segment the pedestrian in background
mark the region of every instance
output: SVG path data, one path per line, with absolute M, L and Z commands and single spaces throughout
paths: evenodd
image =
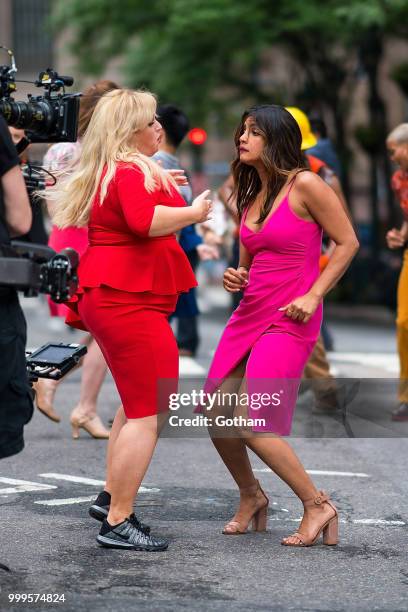
M 107 547 L 152 551 L 167 549 L 167 541 L 151 537 L 133 515 L 133 503 L 153 454 L 160 429 L 168 412 L 170 391 L 178 390 L 178 348 L 167 318 L 175 309 L 179 295 L 197 284 L 187 258 L 177 241 L 175 232 L 189 225 L 207 220 L 211 211 L 207 190 L 195 199 L 191 206 L 186 206 L 171 175 L 150 158 L 158 151 L 162 130 L 156 118 L 156 99 L 149 92 L 120 89 L 107 93 L 98 102 L 83 140 L 81 155 L 74 173 L 50 191 L 56 206 L 54 220 L 58 227 L 88 226 L 89 245 L 79 264 L 79 289 L 71 304 L 72 312 L 67 319 L 68 324 L 90 331 L 100 346 L 114 379 L 123 404 L 115 416 L 108 447 L 106 487 L 93 505 L 108 506 L 108 517 L 104 520 L 97 541 Z
M 391 159 L 398 167 L 392 177 L 391 185 L 400 205 L 404 219 L 400 229 L 393 228 L 386 235 L 387 244 L 390 249 L 404 248 L 402 268 L 400 274 L 397 295 L 397 342 L 400 365 L 400 381 L 398 393 L 399 406 L 392 412 L 392 421 L 408 421 L 408 249 L 405 248 L 408 237 L 408 123 L 403 123 L 396 127 L 388 136 L 386 143 Z
M 290 486 L 303 503 L 304 513 L 298 532 L 282 540 L 282 544 L 290 546 L 308 546 L 315 543 L 323 530 L 325 544 L 337 544 L 337 511 L 327 495 L 318 491 L 289 444 L 280 437 L 290 433 L 299 382 L 307 360 L 319 335 L 322 317 L 322 299 L 337 282 L 349 265 L 358 247 L 357 238 L 342 205 L 330 187 L 305 166 L 301 149 L 302 135 L 296 122 L 288 111 L 277 105 L 256 106 L 244 113 L 235 137 L 237 156 L 232 164 L 238 211 L 241 221 L 240 263 L 237 269 L 228 268 L 224 276 L 224 287 L 228 292 L 243 291 L 243 298 L 228 322 L 214 355 L 205 388 L 205 392 L 219 391 L 220 402 L 209 416 L 231 416 L 223 397 L 237 392 L 238 401 L 231 414 L 239 420 L 226 435 L 224 427 L 209 427 L 212 441 L 240 490 L 240 506 L 234 517 L 225 527 L 223 533 L 231 536 L 245 533 L 251 520 L 255 529 L 261 531 L 266 529 L 268 500 L 254 476 L 247 452 L 248 447 Z M 337 245 L 325 270 L 320 275 L 319 262 L 323 229 Z M 279 403 L 251 407 L 252 399 L 267 392 L 270 399 L 277 393 L 280 397 Z M 249 404 L 240 400 L 249 396 Z
M 177 151 L 189 130 L 188 118 L 182 110 L 172 104 L 165 104 L 158 107 L 157 111 L 158 119 L 163 129 L 163 133 L 159 146 L 159 151 L 152 157 L 165 169 L 182 169 L 179 158 L 177 156 Z M 200 340 L 198 326 L 198 319 L 199 311 L 196 296 L 196 288 L 192 287 L 190 291 L 179 296 L 176 309 L 173 315 L 177 321 L 176 337 L 180 356 L 187 356 L 192 357 L 196 355 Z M 213 259 L 219 256 L 216 247 L 206 245 L 201 237 L 197 232 L 194 224 L 182 228 L 179 235 L 179 242 L 187 256 L 194 272 L 196 272 L 199 261 Z M 182 196 L 189 206 L 193 200 L 191 186 L 187 184 L 179 187 Z
M 83 341 L 87 346 L 87 353 L 82 362 L 81 382 L 79 402 L 73 409 L 70 416 L 71 425 L 74 438 L 78 438 L 80 428 L 84 429 L 91 437 L 107 439 L 110 435 L 97 413 L 97 402 L 99 393 L 106 374 L 107 368 L 105 360 L 98 345 L 89 334 Z M 57 180 L 65 174 L 73 171 L 75 165 L 81 154 L 81 143 L 87 129 L 95 107 L 101 97 L 106 93 L 118 88 L 117 84 L 108 80 L 101 80 L 85 89 L 80 100 L 80 109 L 78 131 L 78 141 L 74 143 L 58 143 L 51 146 L 46 153 L 43 163 L 47 170 L 57 175 Z M 86 226 L 81 227 L 73 226 L 59 228 L 53 223 L 48 243 L 51 248 L 58 252 L 67 247 L 73 248 L 82 256 L 88 245 L 88 230 Z M 55 422 L 60 422 L 60 417 L 54 407 L 54 397 L 60 382 L 40 378 L 36 384 L 36 406 L 46 416 Z M 66 317 L 68 310 L 64 304 L 57 304 L 49 298 L 50 316 Z M 54 211 L 53 203 L 46 199 L 51 219 Z
M 328 136 L 327 128 L 325 123 L 321 117 L 315 117 L 310 119 L 311 130 L 316 139 L 316 144 L 315 144 L 307 149 L 307 153 L 314 156 L 323 161 L 331 168 L 340 179 L 342 175 L 341 166 L 339 159 L 334 146 L 331 140 Z

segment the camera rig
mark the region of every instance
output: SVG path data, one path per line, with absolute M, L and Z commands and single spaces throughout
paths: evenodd
M 87 349 L 85 345 L 76 344 L 54 343 L 48 343 L 33 351 L 26 351 L 26 357 L 27 369 L 30 383 L 34 383 L 40 378 L 47 378 L 55 380 L 59 380 L 75 367 L 77 366 L 81 358 L 87 353 Z
M 36 86 L 44 88 L 45 93 L 39 96 L 28 94 L 28 102 L 15 101 L 12 97 L 16 90 L 16 84 L 15 75 L 17 71 L 13 52 L 5 47 L 0 47 L 8 53 L 10 60 L 10 65 L 0 65 L 0 113 L 9 125 L 25 130 L 27 143 L 36 143 L 75 142 L 77 138 L 80 93 L 70 94 L 65 93 L 65 87 L 73 85 L 74 79 L 69 76 L 60 76 L 53 68 L 40 72 L 37 80 L 32 83 Z
M 80 93 L 67 94 L 64 87 L 72 85 L 75 80 L 71 77 L 58 75 L 56 71 L 49 69 L 40 73 L 34 85 L 44 88 L 45 92 L 42 96 L 28 95 L 28 102 L 15 101 L 12 96 L 16 90 L 16 81 L 15 76 L 17 69 L 14 56 L 12 51 L 0 45 L 7 52 L 10 61 L 9 65 L 0 65 L 0 113 L 9 125 L 25 130 L 25 136 L 17 147 L 19 154 L 31 143 L 75 142 L 77 138 Z M 23 291 L 26 296 L 35 296 L 41 293 L 48 293 L 55 302 L 63 302 L 73 295 L 77 287 L 78 254 L 72 249 L 64 249 L 60 254 L 47 247 L 13 240 L 11 244 L 0 245 L 0 292 L 12 288 Z M 46 173 L 55 181 L 53 175 L 41 167 L 31 164 L 23 164 L 22 171 L 29 194 L 45 188 Z
M 75 292 L 78 284 L 77 271 L 79 258 L 77 252 L 71 248 L 67 248 L 58 253 L 49 247 L 18 241 L 12 241 L 10 245 L 0 245 L 0 287 L 13 288 L 24 292 L 25 297 L 33 297 L 41 293 L 46 293 L 56 302 L 63 302 L 70 298 Z

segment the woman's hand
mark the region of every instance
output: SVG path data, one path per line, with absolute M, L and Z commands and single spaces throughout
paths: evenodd
M 197 246 L 197 250 L 200 260 L 201 261 L 205 261 L 219 259 L 219 256 L 220 257 L 218 248 L 213 246 L 203 243 L 198 245 Z
M 209 188 L 195 198 L 191 206 L 191 210 L 194 215 L 194 223 L 201 223 L 211 219 L 211 215 L 213 207 L 212 205 L 212 201 L 207 197 L 210 193 Z
M 390 249 L 395 249 L 403 247 L 405 243 L 405 237 L 401 231 L 395 228 L 394 228 L 387 232 L 386 236 L 386 240 L 387 244 Z
M 205 243 L 206 244 L 210 246 L 215 247 L 222 245 L 223 241 L 222 237 L 216 234 L 213 230 L 208 228 L 209 227 L 203 227 L 201 228 L 203 235 L 203 239 Z
M 225 271 L 223 279 L 223 285 L 225 290 L 229 292 L 238 292 L 247 286 L 248 282 L 248 271 L 245 267 L 241 266 L 236 269 L 230 267 Z
M 278 309 L 280 311 L 286 311 L 285 314 L 290 318 L 305 323 L 307 323 L 315 312 L 321 300 L 322 299 L 310 292 L 297 298 L 285 306 Z
M 173 178 L 178 186 L 187 186 L 189 183 L 184 170 L 182 169 L 169 169 L 165 171 L 168 172 Z
M 157 160 L 156 163 L 160 166 L 161 166 L 163 170 L 172 176 L 178 186 L 185 186 L 189 184 L 187 178 L 183 169 L 173 169 L 163 168 L 163 164 L 162 160 Z

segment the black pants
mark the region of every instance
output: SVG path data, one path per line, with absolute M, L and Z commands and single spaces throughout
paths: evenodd
M 33 406 L 26 368 L 25 348 L 26 344 L 26 322 L 18 300 L 17 292 L 12 291 L 6 292 L 0 288 L 0 459 L 13 455 L 21 451 L 24 447 L 23 428 L 31 419 L 33 412 Z
M 177 320 L 177 328 L 176 335 L 178 347 L 190 351 L 194 355 L 196 354 L 200 340 L 198 330 L 198 324 L 197 315 L 192 316 L 179 316 Z M 199 257 L 196 249 L 186 253 L 193 271 L 195 272 L 199 262 Z

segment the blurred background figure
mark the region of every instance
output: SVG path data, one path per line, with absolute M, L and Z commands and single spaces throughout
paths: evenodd
M 387 146 L 391 160 L 398 166 L 392 177 L 391 185 L 402 210 L 404 220 L 400 229 L 393 228 L 385 235 L 389 249 L 404 248 L 402 268 L 399 279 L 397 295 L 397 342 L 400 365 L 400 381 L 398 393 L 399 406 L 392 412 L 392 421 L 408 421 L 408 251 L 406 247 L 408 236 L 408 123 L 398 125 L 387 137 Z
M 165 104 L 158 107 L 157 111 L 158 119 L 163 129 L 162 139 L 159 146 L 159 150 L 153 157 L 165 169 L 182 169 L 177 153 L 178 148 L 181 144 L 189 130 L 188 118 L 180 108 L 170 104 Z M 176 336 L 180 356 L 187 356 L 192 357 L 196 355 L 200 340 L 198 326 L 198 318 L 199 312 L 196 295 L 196 288 L 194 287 L 186 293 L 180 294 L 174 316 L 177 320 Z M 197 232 L 194 224 L 182 229 L 179 234 L 179 242 L 187 256 L 195 273 L 200 260 L 217 259 L 219 255 L 217 246 L 206 244 L 201 236 Z M 179 187 L 182 196 L 188 205 L 191 205 L 193 197 L 192 190 L 189 184 Z M 211 230 L 204 229 L 204 237 Z
M 342 174 L 341 169 L 341 165 L 332 141 L 328 136 L 326 124 L 321 118 L 316 117 L 311 119 L 310 122 L 311 130 L 317 142 L 307 150 L 307 153 L 316 157 L 325 162 L 336 174 L 340 179 Z
M 321 332 L 313 351 L 304 369 L 304 378 L 310 382 L 310 387 L 314 393 L 315 401 L 313 411 L 317 413 L 332 413 L 337 410 L 339 404 L 336 381 L 330 371 L 330 366 L 325 349 L 333 350 L 333 343 L 331 335 L 323 318 Z M 306 165 L 313 172 L 319 175 L 326 183 L 332 187 L 350 218 L 342 188 L 338 177 L 325 161 L 311 153 L 318 144 L 317 137 L 313 134 L 310 122 L 306 114 L 300 109 L 296 107 L 286 107 L 298 124 L 302 135 L 302 148 Z M 335 247 L 334 243 L 326 238 L 320 260 L 320 273 L 324 270 Z
M 97 400 L 107 369 L 106 363 L 99 347 L 91 335 L 81 341 L 86 344 L 88 351 L 82 362 L 82 370 L 80 396 L 78 404 L 72 410 L 70 420 L 73 430 L 73 437 L 78 438 L 80 428 L 85 429 L 93 438 L 109 438 L 109 432 L 104 426 L 97 413 Z M 57 175 L 72 171 L 81 152 L 81 140 L 85 133 L 97 102 L 106 92 L 119 88 L 114 82 L 107 80 L 101 80 L 85 89 L 80 101 L 80 111 L 77 143 L 58 143 L 51 146 L 46 153 L 43 163 L 47 170 Z M 49 238 L 49 246 L 58 252 L 67 247 L 73 247 L 81 257 L 88 245 L 88 231 L 86 227 L 69 227 L 61 230 L 53 224 Z M 54 398 L 59 382 L 40 378 L 36 385 L 36 400 L 37 408 L 46 416 L 57 423 L 61 420 L 54 407 Z M 49 298 L 50 316 L 66 317 L 67 307 L 63 304 L 56 304 Z M 52 220 L 54 210 L 51 203 L 47 201 L 48 211 Z
M 29 232 L 19 237 L 18 239 L 27 242 L 46 245 L 48 241 L 48 238 L 44 223 L 43 204 L 42 198 L 35 196 L 29 191 L 28 192 L 32 214 L 32 224 Z M 24 130 L 9 126 L 9 129 L 13 143 L 16 147 L 25 137 L 25 133 Z M 20 164 L 22 168 L 29 163 L 29 151 L 30 147 L 28 146 L 19 154 Z

